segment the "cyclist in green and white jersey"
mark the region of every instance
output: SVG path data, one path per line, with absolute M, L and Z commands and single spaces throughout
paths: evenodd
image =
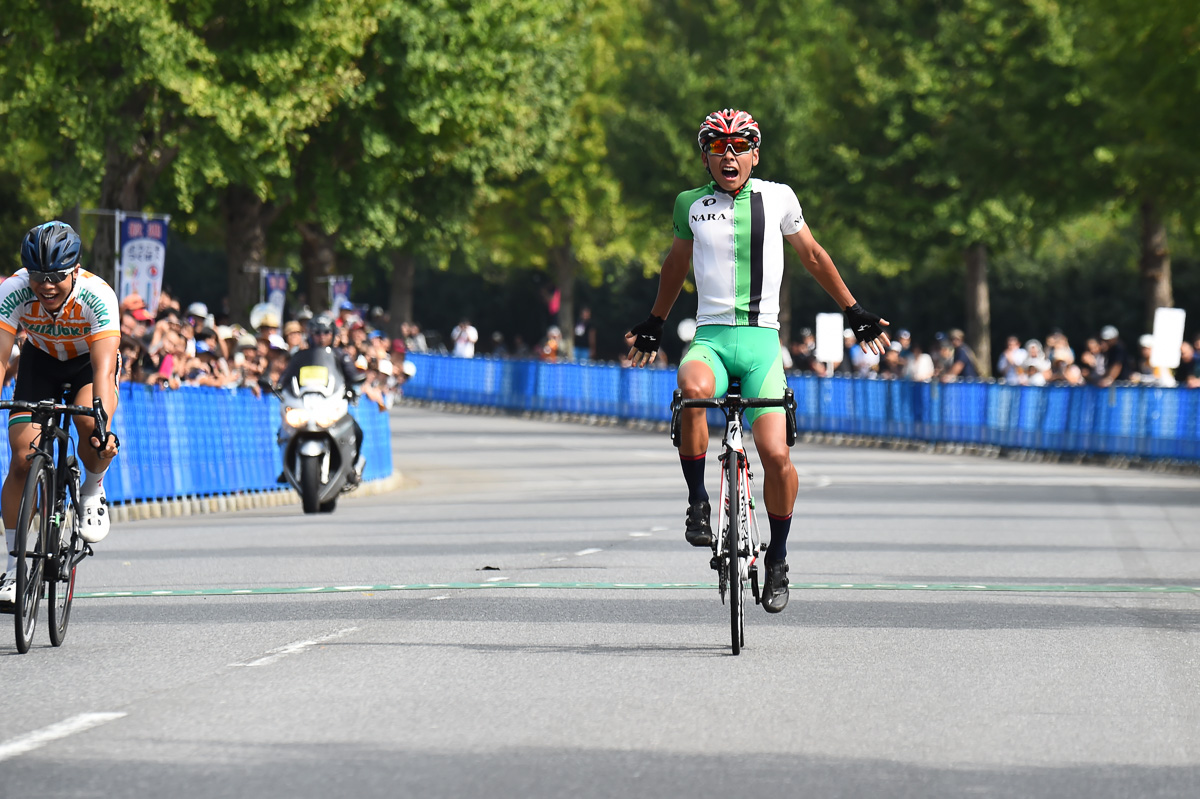
M 694 269 L 698 297 L 697 330 L 691 346 L 678 371 L 678 384 L 684 398 L 707 398 L 725 394 L 731 378 L 740 378 L 743 397 L 782 397 L 785 384 L 779 337 L 779 294 L 784 266 L 783 241 L 790 243 L 806 269 L 844 311 L 847 324 L 864 350 L 882 354 L 891 343 L 882 328 L 890 323 L 862 308 L 848 290 L 831 258 L 813 237 L 791 187 L 750 177 L 760 158 L 761 130 L 752 117 L 744 111 L 727 109 L 708 114 L 698 132 L 698 143 L 711 183 L 679 194 L 674 209 L 674 240 L 662 266 L 658 293 L 649 318 L 630 329 L 636 338 L 628 358 L 639 367 L 653 361 L 659 349 L 664 322 L 679 294 L 690 267 Z M 765 475 L 763 492 L 772 536 L 765 555 L 764 609 L 775 614 L 785 608 L 788 600 L 786 545 L 799 481 L 786 442 L 786 419 L 781 408 L 747 409 L 746 416 Z M 711 547 L 710 507 L 703 479 L 709 432 L 704 409 L 689 409 L 682 412 L 681 463 L 690 494 L 684 536 L 694 546 Z

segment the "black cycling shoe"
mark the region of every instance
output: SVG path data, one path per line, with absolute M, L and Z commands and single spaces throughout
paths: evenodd
M 777 561 L 765 560 L 766 577 L 762 592 L 761 604 L 768 613 L 780 613 L 788 604 L 789 594 L 787 573 L 789 569 L 786 559 Z
M 690 505 L 687 511 L 685 521 L 685 537 L 688 543 L 696 547 L 712 547 L 712 535 L 710 523 L 710 504 L 706 501 L 701 501 Z

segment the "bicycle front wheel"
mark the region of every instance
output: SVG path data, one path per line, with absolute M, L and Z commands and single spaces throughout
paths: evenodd
M 744 641 L 744 599 L 740 568 L 740 559 L 739 534 L 742 510 L 739 494 L 739 472 L 738 455 L 731 451 L 726 461 L 726 498 L 728 510 L 724 544 L 726 559 L 725 565 L 729 597 L 732 654 L 739 655 Z
M 47 553 L 51 479 L 44 457 L 35 456 L 24 489 L 19 510 L 15 540 L 17 565 L 14 622 L 18 653 L 27 653 L 31 646 L 35 631 Z
M 53 646 L 60 647 L 65 639 L 72 605 L 76 573 L 76 559 L 77 547 L 82 548 L 84 544 L 79 533 L 79 518 L 75 511 L 75 502 L 78 496 L 78 476 L 72 475 L 73 484 L 62 492 L 62 512 L 59 517 L 59 523 L 55 532 L 58 539 L 57 548 L 51 547 L 51 551 L 54 556 L 47 565 L 49 637 Z

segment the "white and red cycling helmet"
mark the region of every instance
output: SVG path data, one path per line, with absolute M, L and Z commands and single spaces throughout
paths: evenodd
M 715 138 L 734 137 L 742 137 L 750 141 L 753 147 L 757 149 L 761 143 L 761 132 L 757 123 L 749 113 L 734 109 L 724 109 L 707 115 L 700 127 L 697 139 L 699 150 L 705 151 L 707 143 Z

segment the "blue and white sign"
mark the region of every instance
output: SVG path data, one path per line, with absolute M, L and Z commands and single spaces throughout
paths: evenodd
M 265 287 L 265 302 L 275 307 L 280 319 L 284 318 L 285 303 L 289 284 L 289 273 L 285 271 L 264 271 L 263 276 Z
M 118 217 L 120 237 L 119 247 L 120 257 L 120 277 L 119 298 L 123 300 L 135 291 L 144 300 L 146 309 L 152 315 L 156 313 L 162 286 L 169 219 L 127 215 L 121 212 Z
M 336 313 L 344 303 L 349 301 L 352 278 L 351 276 L 334 276 L 329 280 L 330 300 L 330 308 Z

